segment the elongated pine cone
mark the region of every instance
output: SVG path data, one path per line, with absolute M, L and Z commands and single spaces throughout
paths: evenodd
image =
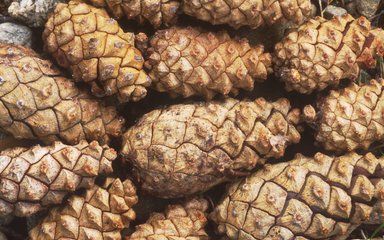
M 274 60 L 276 73 L 286 85 L 288 91 L 294 90 L 304 94 L 309 94 L 316 90 L 322 90 L 329 86 L 338 86 L 341 79 L 348 79 L 355 80 L 358 76 L 361 68 L 374 68 L 376 65 L 376 57 L 384 55 L 384 30 L 378 28 L 372 29 L 369 20 L 364 17 L 356 19 L 349 15 L 341 17 L 336 17 L 331 20 L 327 20 L 320 17 L 310 20 L 302 25 L 296 30 L 291 32 L 279 43 L 275 47 L 275 56 Z
M 121 102 L 133 101 L 137 101 L 146 96 L 147 92 L 146 88 L 150 85 L 151 81 L 142 69 L 144 61 L 140 51 L 134 47 L 134 37 L 133 33 L 124 33 L 115 20 L 109 17 L 105 10 L 99 9 L 83 3 L 72 1 L 67 4 L 58 4 L 54 12 L 48 20 L 46 24 L 43 36 L 46 51 L 52 54 L 60 66 L 71 69 L 74 80 L 87 82 L 91 85 L 93 94 L 97 96 L 105 96 L 116 95 Z
M 180 0 L 87 0 L 91 2 L 94 6 L 107 8 L 111 12 L 114 17 L 119 18 L 125 16 L 129 19 L 136 19 L 141 25 L 147 21 L 152 24 L 156 29 L 163 25 L 168 26 L 175 24 L 177 20 L 178 12 L 180 5 Z
M 185 28 L 174 27 L 166 30 L 158 31 L 151 40 L 151 46 L 148 51 L 150 55 L 149 59 L 146 63 L 146 67 L 150 70 L 149 75 L 153 82 L 154 88 L 161 92 L 169 92 L 173 95 L 180 95 L 187 97 L 198 95 L 203 96 L 209 99 L 213 98 L 217 93 L 225 95 L 230 93 L 237 94 L 240 89 L 251 91 L 254 87 L 254 81 L 260 82 L 266 80 L 268 75 L 272 70 L 271 66 L 272 58 L 269 53 L 264 53 L 264 46 L 251 47 L 246 40 L 232 40 L 226 32 L 213 33 L 204 31 L 198 28 L 189 27 Z
M 351 151 L 357 149 L 368 149 L 371 144 L 377 141 L 384 141 L 384 80 L 371 80 L 370 84 L 359 86 L 353 83 L 349 87 L 339 90 L 332 90 L 329 95 L 319 100 L 316 109 L 313 106 L 309 105 L 304 108 L 304 116 L 309 123 L 315 127 L 316 131 L 316 140 L 328 150 L 340 152 Z
M 264 158 L 273 157 L 278 158 L 283 156 L 287 145 L 300 142 L 300 134 L 296 128 L 300 117 L 300 111 L 296 109 L 291 109 L 289 101 L 285 98 L 272 103 L 260 98 L 254 101 L 239 101 L 229 98 L 221 102 L 215 102 L 177 105 L 162 109 L 153 111 L 147 114 L 133 127 L 124 134 L 123 141 L 122 154 L 126 161 L 131 162 L 142 182 L 142 189 L 158 197 L 167 198 L 174 198 L 205 191 L 214 186 L 225 181 L 231 180 L 235 176 L 245 176 L 254 168 L 257 163 L 263 163 Z
M 153 213 L 145 224 L 140 225 L 136 227 L 136 231 L 129 237 L 125 240 L 142 240 L 173 239 L 208 240 L 209 238 L 204 229 L 207 223 L 206 213 L 205 213 L 208 208 L 208 202 L 203 199 L 192 199 L 181 205 L 169 205 L 165 211 L 165 213 Z
M 271 25 L 277 22 L 290 21 L 299 24 L 309 17 L 312 11 L 310 0 L 207 0 L 183 0 L 183 11 L 187 14 L 211 23 L 215 25 L 220 24 L 228 24 L 234 28 L 238 28 L 242 26 L 248 26 L 254 29 L 260 27 L 260 26 Z
M 333 157 L 318 153 L 312 158 L 305 157 L 299 154 L 292 161 L 268 166 L 248 177 L 231 185 L 228 190 L 226 195 L 211 216 L 218 225 L 218 231 L 232 239 L 247 239 L 251 240 L 264 239 L 346 239 L 352 231 L 364 223 L 368 223 L 379 214 L 383 216 L 382 210 L 376 212 L 375 205 L 384 200 L 384 158 L 377 159 L 374 155 L 369 153 L 364 156 L 353 153 L 338 157 Z M 379 224 L 373 220 L 372 224 Z
M 135 219 L 136 215 L 131 206 L 136 204 L 138 200 L 135 187 L 130 180 L 122 182 L 118 179 L 112 179 L 108 178 L 104 187 L 95 186 L 91 189 L 86 191 L 85 195 L 79 196 L 74 195 L 70 197 L 64 206 L 51 209 L 47 216 L 35 227 L 29 233 L 30 239 L 33 240 L 49 239 L 53 240 L 64 239 L 75 239 L 79 240 L 92 239 L 104 239 L 117 240 L 122 239 L 120 231 L 124 228 L 128 228 L 131 221 Z
M 112 106 L 108 107 L 84 91 L 77 88 L 72 81 L 63 77 L 58 69 L 52 66 L 51 62 L 40 58 L 31 50 L 19 46 L 0 44 L 0 130 L 12 135 L 17 138 L 32 139 L 38 139 L 48 143 L 58 140 L 71 144 L 77 144 L 80 140 L 85 139 L 89 141 L 96 140 L 102 143 L 108 143 L 111 137 L 117 137 L 121 135 L 125 120 L 117 114 L 116 108 Z
M 112 162 L 117 156 L 116 151 L 106 146 L 101 146 L 95 141 L 89 144 L 84 141 L 75 146 L 68 146 L 58 142 L 49 147 L 42 147 L 38 145 L 31 148 L 14 148 L 6 150 L 0 153 L 0 216 L 12 215 L 23 217 L 29 216 L 40 210 L 52 205 L 62 203 L 64 197 L 69 193 L 81 188 L 91 188 L 94 184 L 94 180 L 98 174 L 108 174 L 112 172 Z

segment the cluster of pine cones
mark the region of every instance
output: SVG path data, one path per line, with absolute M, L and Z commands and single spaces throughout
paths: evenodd
M 378 225 L 384 223 L 384 156 L 374 156 L 371 145 L 384 140 L 384 79 L 374 79 L 365 85 L 356 81 L 362 69 L 373 69 L 384 54 L 384 30 L 371 27 L 370 21 L 363 17 L 356 19 L 349 15 L 328 20 L 320 17 L 313 18 L 310 0 L 74 0 L 67 3 L 60 3 L 48 19 L 43 34 L 44 49 L 54 61 L 43 58 L 32 50 L 16 45 L 0 44 L 0 130 L 17 139 L 28 139 L 41 142 L 44 146 L 37 145 L 30 148 L 12 148 L 0 152 L 0 216 L 29 217 L 44 209 L 47 213 L 29 232 L 30 239 L 55 239 L 200 240 L 223 238 L 240 240 L 347 239 L 352 232 L 363 225 Z M 262 45 L 252 46 L 247 40 L 234 38 L 224 31 L 212 32 L 200 28 L 175 26 L 180 12 L 213 24 L 227 24 L 236 29 L 245 26 L 251 29 L 290 22 L 297 24 L 275 47 L 274 53 L 267 53 Z M 178 97 L 199 97 L 205 100 L 168 106 L 149 112 L 128 129 L 116 106 L 105 101 L 106 96 L 116 99 L 122 104 L 139 101 L 146 97 L 149 88 Z M 253 90 L 256 82 L 266 81 L 273 73 L 283 81 L 287 91 L 295 91 L 303 95 L 321 92 L 316 103 L 295 109 L 286 97 L 271 102 L 263 98 L 238 100 L 231 98 L 240 92 Z M 126 235 L 121 233 L 136 219 L 135 206 L 140 200 L 137 191 L 166 199 L 187 197 L 183 203 L 169 205 L 163 213 L 153 213 L 148 220 Z M 307 157 L 299 153 L 290 161 L 282 161 L 288 146 L 300 143 L 306 125 L 312 127 L 317 143 L 326 152 Z M 115 19 L 125 17 L 139 24 L 152 24 L 157 31 L 151 36 L 123 31 Z M 218 204 L 211 204 L 203 193 L 227 181 L 228 186 Z M 113 178 L 115 161 L 122 161 L 127 169 L 131 167 L 130 179 Z M 119 151 L 112 149 L 111 141 L 121 143 Z M 210 221 L 217 235 L 206 229 Z M 350 82 L 346 87 L 340 84 L 345 78 Z

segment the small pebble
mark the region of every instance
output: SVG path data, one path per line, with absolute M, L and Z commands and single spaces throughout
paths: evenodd
M 16 19 L 23 22 L 27 25 L 31 27 L 40 27 L 44 26 L 49 14 L 53 10 L 57 3 L 65 1 L 63 0 L 17 0 L 12 2 L 8 9 L 9 15 Z
M 374 16 L 377 11 L 378 8 L 381 0 L 356 0 L 356 7 L 358 12 L 362 15 L 368 18 L 370 18 Z
M 359 16 L 359 15 L 356 8 L 356 2 L 352 1 L 348 3 L 346 3 L 345 8 L 349 14 L 356 18 L 360 17 Z
M 335 6 L 333 5 L 328 5 L 324 10 L 324 17 L 328 19 L 339 16 L 343 16 L 347 14 L 347 12 L 344 8 Z
M 33 34 L 31 29 L 26 26 L 25 26 L 15 23 L 5 22 L 7 23 L 1 23 L 0 26 L 0 42 L 3 43 L 13 44 L 26 46 L 27 47 L 31 47 L 32 43 L 32 36 Z
M 2 232 L 0 232 L 0 240 L 7 240 L 8 239 L 4 233 Z

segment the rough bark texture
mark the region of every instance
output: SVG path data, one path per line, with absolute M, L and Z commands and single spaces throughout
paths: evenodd
M 87 0 L 91 2 L 94 6 L 107 8 L 111 12 L 114 17 L 119 18 L 125 16 L 129 19 L 133 19 L 137 20 L 141 24 L 147 22 L 151 23 L 156 29 L 163 25 L 168 26 L 175 24 L 177 20 L 178 12 L 180 5 L 180 0 Z
M 337 86 L 341 79 L 350 79 L 355 80 L 358 76 L 361 68 L 374 68 L 376 65 L 376 57 L 384 55 L 384 32 L 381 28 L 372 29 L 369 20 L 363 17 L 356 19 L 349 15 L 341 17 L 336 17 L 331 20 L 327 20 L 320 17 L 315 18 L 308 21 L 295 30 L 291 32 L 279 43 L 275 47 L 275 58 L 274 58 L 276 74 L 286 83 L 286 89 L 289 91 L 294 90 L 304 94 L 308 94 L 316 90 L 322 90 L 329 86 Z
M 291 162 L 267 166 L 262 170 L 230 186 L 225 197 L 212 214 L 212 218 L 219 225 L 218 230 L 232 239 L 247 239 L 251 240 L 264 239 L 346 239 L 353 230 L 364 223 L 378 224 L 382 223 L 383 209 L 376 206 L 384 201 L 384 158 L 377 159 L 372 153 L 364 156 L 352 153 L 339 157 L 331 157 L 318 152 L 312 159 L 298 154 Z
M 272 58 L 269 53 L 264 53 L 264 46 L 259 46 L 251 47 L 245 39 L 241 40 L 232 40 L 226 32 L 220 32 L 216 33 L 203 31 L 202 29 L 189 27 L 185 28 L 173 27 L 173 28 L 157 32 L 150 42 L 149 59 L 146 63 L 146 67 L 150 69 L 149 75 L 152 80 L 155 89 L 162 92 L 169 92 L 173 95 L 181 95 L 184 97 L 188 97 L 196 95 L 211 99 L 217 94 L 227 95 L 231 92 L 233 96 L 241 89 L 249 91 L 253 90 L 255 81 L 260 82 L 266 80 L 267 76 L 272 70 L 271 66 Z
M 205 191 L 217 184 L 232 179 L 236 176 L 246 175 L 254 168 L 257 163 L 263 163 L 264 158 L 273 157 L 278 158 L 283 156 L 287 145 L 300 142 L 300 134 L 296 128 L 298 123 L 300 113 L 299 109 L 291 109 L 288 99 L 281 99 L 272 103 L 260 98 L 254 101 L 239 101 L 229 98 L 222 102 L 216 102 L 176 105 L 148 113 L 133 127 L 126 132 L 123 138 L 122 153 L 126 161 L 132 163 L 142 182 L 142 189 L 158 197 L 166 198 L 179 197 L 186 195 Z
M 316 109 L 310 105 L 306 106 L 304 110 L 304 115 L 307 121 L 315 127 L 316 131 L 316 139 L 325 149 L 340 152 L 351 151 L 357 149 L 368 149 L 371 144 L 375 142 L 384 140 L 384 84 L 383 80 L 372 80 L 368 85 L 359 86 L 353 83 L 348 87 L 344 89 L 331 91 L 329 95 L 319 100 Z
M 165 239 L 183 240 L 181 239 L 190 240 L 208 240 L 209 238 L 204 229 L 207 223 L 206 213 L 205 213 L 208 208 L 208 202 L 203 199 L 192 199 L 181 205 L 169 205 L 164 213 L 153 213 L 145 224 L 140 225 L 136 227 L 136 231 L 130 236 L 125 239 L 128 240 L 159 240 Z
M 118 179 L 107 179 L 106 184 L 102 187 L 95 186 L 91 189 L 86 191 L 85 195 L 79 196 L 72 196 L 64 206 L 51 209 L 47 216 L 35 227 L 29 233 L 30 239 L 34 240 L 79 239 L 77 240 L 94 239 L 100 239 L 117 240 L 122 239 L 120 231 L 124 228 L 128 227 L 130 222 L 135 219 L 135 213 L 131 207 L 137 202 L 136 190 L 131 181 L 129 180 L 122 182 Z
M 31 148 L 11 148 L 0 153 L 0 216 L 13 215 L 20 217 L 25 217 L 30 216 L 40 210 L 55 204 L 60 204 L 65 196 L 69 193 L 81 188 L 91 188 L 94 184 L 94 180 L 98 174 L 108 174 L 112 172 L 112 162 L 117 156 L 116 151 L 106 146 L 101 147 L 97 142 L 87 143 L 84 141 L 75 146 L 67 146 L 59 142 L 57 142 L 50 147 L 42 147 L 38 145 Z
M 137 101 L 146 96 L 147 92 L 146 88 L 150 85 L 151 81 L 142 69 L 144 61 L 140 51 L 134 47 L 134 33 L 124 33 L 115 20 L 109 17 L 105 10 L 99 9 L 83 3 L 72 1 L 67 4 L 58 4 L 54 12 L 46 24 L 43 39 L 45 43 L 45 50 L 53 55 L 60 66 L 71 69 L 73 77 L 76 81 L 82 81 L 90 84 L 94 95 L 99 96 L 105 96 L 116 95 L 121 102 L 133 101 Z
M 76 144 L 83 139 L 90 141 L 97 140 L 102 143 L 108 143 L 111 137 L 120 136 L 124 123 L 124 119 L 118 116 L 115 107 L 107 107 L 86 92 L 77 88 L 72 81 L 63 77 L 58 69 L 54 68 L 51 62 L 41 59 L 32 50 L 19 46 L 0 44 L 0 129 L 17 138 L 32 139 L 38 139 L 50 144 L 58 139 L 66 143 Z
M 301 23 L 312 13 L 311 0 L 208 0 L 183 0 L 183 11 L 187 14 L 195 17 L 201 20 L 207 21 L 215 25 L 220 24 L 228 24 L 234 28 L 238 28 L 242 26 L 248 26 L 252 28 L 257 28 L 266 25 L 271 25 L 277 22 L 288 21 L 297 23 Z

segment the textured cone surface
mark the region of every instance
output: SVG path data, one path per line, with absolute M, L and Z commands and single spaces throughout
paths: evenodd
M 71 196 L 65 205 L 61 207 L 52 208 L 46 217 L 34 228 L 29 233 L 31 240 L 41 240 L 72 239 L 84 240 L 93 239 L 117 240 L 122 239 L 120 231 L 124 228 L 128 228 L 130 221 L 135 220 L 135 213 L 131 207 L 138 202 L 135 188 L 130 180 L 122 182 L 118 179 L 107 179 L 107 183 L 102 187 L 95 186 L 89 190 L 82 196 Z
M 43 39 L 45 42 L 45 50 L 52 54 L 60 66 L 71 69 L 75 80 L 89 83 L 91 85 L 93 94 L 97 96 L 105 96 L 116 95 L 121 102 L 133 101 L 137 101 L 146 96 L 147 92 L 146 87 L 150 85 L 151 81 L 142 69 L 144 61 L 140 51 L 134 47 L 134 37 L 133 33 L 124 33 L 116 21 L 108 16 L 105 10 L 99 9 L 86 4 L 72 1 L 68 4 L 58 4 L 53 13 L 46 24 Z
M 159 28 L 162 25 L 168 26 L 176 23 L 177 19 L 178 12 L 180 5 L 180 0 L 87 0 L 91 2 L 94 6 L 107 8 L 111 12 L 114 17 L 119 18 L 125 16 L 129 19 L 133 19 L 137 20 L 141 24 L 147 21 L 151 23 L 155 28 Z
M 254 168 L 257 163 L 262 163 L 264 158 L 273 157 L 278 158 L 284 155 L 285 149 L 288 145 L 299 142 L 300 135 L 296 128 L 300 112 L 297 108 L 292 110 L 287 99 L 281 99 L 273 103 L 268 102 L 261 98 L 254 101 L 239 101 L 229 98 L 222 102 L 216 102 L 176 105 L 148 113 L 134 126 L 124 134 L 123 141 L 122 153 L 126 161 L 133 163 L 134 167 L 142 182 L 142 189 L 158 197 L 167 198 L 178 197 L 208 190 L 213 186 L 237 176 L 245 175 Z
M 208 202 L 203 199 L 194 199 L 187 202 L 183 205 L 169 205 L 164 213 L 156 213 L 152 214 L 146 223 L 136 227 L 136 231 L 129 237 L 125 240 L 139 240 L 172 239 L 208 240 L 209 238 L 204 229 L 207 223 L 207 220 L 205 212 L 208 207 Z
M 218 230 L 232 239 L 247 239 L 251 240 L 266 239 L 346 239 L 352 231 L 363 223 L 367 223 L 378 215 L 383 216 L 382 210 L 376 211 L 375 204 L 384 200 L 384 158 L 378 159 L 371 153 L 364 156 L 352 153 L 337 158 L 318 153 L 311 159 L 298 154 L 291 162 L 267 166 L 262 170 L 230 186 L 225 197 L 212 214 L 212 218 L 219 225 Z M 381 222 L 371 222 L 377 224 Z
M 277 22 L 285 21 L 289 21 L 300 24 L 312 13 L 311 0 L 209 0 L 183 0 L 183 11 L 187 14 L 195 17 L 201 20 L 207 21 L 215 25 L 220 24 L 228 24 L 234 28 L 238 28 L 242 26 L 248 26 L 252 28 L 257 28 L 266 25 L 271 25 Z
M 149 50 L 149 59 L 146 63 L 146 67 L 150 69 L 150 77 L 156 90 L 163 92 L 169 92 L 173 95 L 180 95 L 187 97 L 196 95 L 203 96 L 210 100 L 217 93 L 225 95 L 230 93 L 237 94 L 240 89 L 251 91 L 254 86 L 254 81 L 262 81 L 266 80 L 268 73 L 272 72 L 271 65 L 271 55 L 264 52 L 263 46 L 251 47 L 246 40 L 237 41 L 231 39 L 229 35 L 225 32 L 214 33 L 210 32 L 205 32 L 198 28 L 183 28 L 173 27 L 173 28 L 157 32 L 151 40 L 151 47 Z
M 79 90 L 72 81 L 61 76 L 60 72 L 48 61 L 41 59 L 30 50 L 18 46 L 6 45 L 0 45 L 0 111 L 1 115 L 0 124 L 1 129 L 17 138 L 34 139 L 39 139 L 45 142 L 50 143 L 56 140 L 62 140 L 67 143 L 76 144 L 82 139 L 97 140 L 103 143 L 108 142 L 111 136 L 116 137 L 120 135 L 124 124 L 124 119 L 118 116 L 115 107 L 107 107 L 84 91 Z
M 30 216 L 40 210 L 54 204 L 60 204 L 65 196 L 69 193 L 81 188 L 91 188 L 98 173 L 108 174 L 112 172 L 112 162 L 117 156 L 116 152 L 112 149 L 106 146 L 101 147 L 97 142 L 87 143 L 84 141 L 75 146 L 68 146 L 58 142 L 49 147 L 42 147 L 38 145 L 31 148 L 14 148 L 6 150 L 0 153 L 0 215 L 15 215 L 21 217 Z
M 372 29 L 370 25 L 370 21 L 363 17 L 355 19 L 349 15 L 341 17 L 336 17 L 331 20 L 327 20 L 320 17 L 310 20 L 302 25 L 296 30 L 291 32 L 279 43 L 275 47 L 275 56 L 274 60 L 277 75 L 286 83 L 286 87 L 289 91 L 294 90 L 304 94 L 308 94 L 316 90 L 322 90 L 329 86 L 337 86 L 342 78 L 352 79 L 353 80 L 357 78 L 361 68 L 374 68 L 376 65 L 376 57 L 384 55 L 384 31 L 381 29 Z
M 351 151 L 355 149 L 368 149 L 371 144 L 375 142 L 384 140 L 384 84 L 383 80 L 372 80 L 369 85 L 359 86 L 353 83 L 348 87 L 344 89 L 331 91 L 328 96 L 318 101 L 317 110 L 310 105 L 305 107 L 304 114 L 308 122 L 315 126 L 316 132 L 316 140 L 328 150 L 340 152 Z
M 120 137 L 124 123 L 124 119 L 118 116 L 115 107 L 107 107 L 86 92 L 78 89 L 71 80 L 64 78 L 58 70 L 52 66 L 51 62 L 41 59 L 31 50 L 18 46 L 0 44 L 0 129 L 17 138 L 32 139 L 38 139 L 48 143 L 58 140 L 71 144 L 77 144 L 80 140 L 85 139 L 89 141 L 96 140 L 102 143 L 108 143 L 111 137 Z

